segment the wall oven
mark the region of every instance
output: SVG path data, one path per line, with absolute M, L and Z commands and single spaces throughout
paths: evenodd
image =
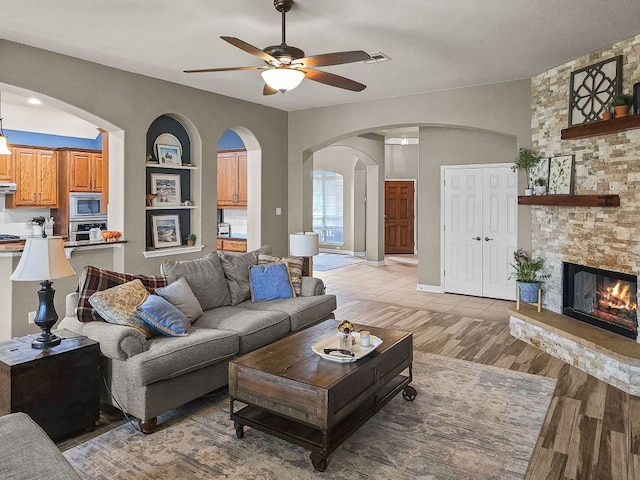
M 69 211 L 69 219 L 72 221 L 78 221 L 93 220 L 98 221 L 106 219 L 106 214 L 102 213 L 103 207 L 103 200 L 102 193 L 88 192 L 70 192 Z

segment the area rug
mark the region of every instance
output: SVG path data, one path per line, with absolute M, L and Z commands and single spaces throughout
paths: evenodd
M 359 263 L 364 262 L 364 259 L 356 258 L 348 255 L 340 254 L 321 253 L 313 257 L 313 269 L 316 271 L 327 271 Z
M 228 415 L 228 397 L 225 393 L 192 402 L 162 417 L 158 430 L 150 435 L 142 435 L 126 423 L 63 453 L 84 479 L 119 479 L 123 480 L 170 479 L 353 479 L 504 480 L 523 478 L 555 388 L 555 380 L 543 377 L 427 354 L 415 353 L 413 366 L 414 382 L 418 395 L 412 403 L 398 395 L 356 432 L 329 457 L 328 467 L 324 473 L 314 471 L 306 450 L 245 426 L 244 439 L 238 439 Z

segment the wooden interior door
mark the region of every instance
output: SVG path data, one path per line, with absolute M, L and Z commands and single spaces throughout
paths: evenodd
M 390 254 L 414 253 L 414 181 L 385 181 L 385 253 Z

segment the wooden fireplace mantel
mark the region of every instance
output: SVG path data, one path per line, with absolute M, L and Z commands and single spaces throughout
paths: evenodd
M 620 206 L 620 198 L 618 194 L 586 195 L 564 195 L 551 194 L 547 195 L 523 196 L 518 196 L 518 205 L 525 205 L 554 206 L 569 206 L 592 207 L 616 207 Z

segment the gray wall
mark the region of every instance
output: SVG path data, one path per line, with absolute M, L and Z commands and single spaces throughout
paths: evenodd
M 159 272 L 160 258 L 145 259 L 142 254 L 145 249 L 145 175 L 146 133 L 150 124 L 160 115 L 169 114 L 186 119 L 197 137 L 192 145 L 199 169 L 196 176 L 202 183 L 193 188 L 200 193 L 200 206 L 214 206 L 216 202 L 216 162 L 217 142 L 226 129 L 238 126 L 244 127 L 254 134 L 262 152 L 261 207 L 261 241 L 272 245 L 276 254 L 287 254 L 287 113 L 282 111 L 127 72 L 66 56 L 6 41 L 0 39 L 0 56 L 2 63 L 0 82 L 6 86 L 29 90 L 64 102 L 66 109 L 110 131 L 122 131 L 121 174 L 113 188 L 118 194 L 113 207 L 122 213 L 121 228 L 128 243 L 114 254 L 114 267 L 134 272 L 155 274 Z M 200 238 L 208 251 L 215 250 L 216 223 L 215 208 L 196 210 L 202 221 Z M 56 282 L 58 297 L 64 296 L 69 290 Z M 17 293 L 18 297 L 35 302 L 32 292 L 24 295 Z M 13 322 L 24 322 L 21 314 L 13 318 Z M 275 216 L 276 207 L 282 208 L 283 216 Z M 111 148 L 112 159 L 118 157 L 117 149 Z M 176 259 L 189 258 L 189 255 L 178 255 Z M 14 291 L 19 292 L 23 286 L 16 285 Z M 9 281 L 4 276 L 1 287 Z
M 419 172 L 419 145 L 409 145 L 405 146 L 393 145 L 385 145 L 385 179 L 404 180 L 417 179 Z
M 505 135 L 514 138 L 510 158 L 515 159 L 518 147 L 531 147 L 531 92 L 530 79 L 450 90 L 290 112 L 288 121 L 289 129 L 289 231 L 299 230 L 311 215 L 311 207 L 304 194 L 305 176 L 304 162 L 314 151 L 346 138 L 384 128 L 413 126 L 479 130 L 498 134 L 496 139 Z M 429 239 L 422 235 L 420 225 L 440 225 L 440 196 L 431 203 L 421 200 L 418 210 L 418 221 L 419 225 L 418 246 L 420 267 L 419 284 L 439 285 L 440 281 L 426 271 L 423 266 L 425 262 L 435 266 L 435 270 L 440 271 L 440 234 L 431 233 Z M 420 154 L 420 175 L 433 176 L 433 170 L 439 172 L 440 165 L 447 163 L 446 159 L 431 157 L 423 159 L 423 149 L 429 148 L 421 137 Z M 519 245 L 526 246 L 530 239 L 530 208 L 520 208 L 518 212 L 519 218 Z M 475 144 L 468 143 L 460 146 L 467 152 L 463 163 L 475 163 Z M 429 167 L 432 172 L 422 172 L 426 162 L 437 162 Z M 378 228 L 379 242 L 383 246 L 383 228 Z M 426 213 L 437 212 L 437 222 Z M 418 195 L 421 199 L 424 192 L 419 186 Z M 502 144 L 499 140 L 495 146 L 499 150 Z

